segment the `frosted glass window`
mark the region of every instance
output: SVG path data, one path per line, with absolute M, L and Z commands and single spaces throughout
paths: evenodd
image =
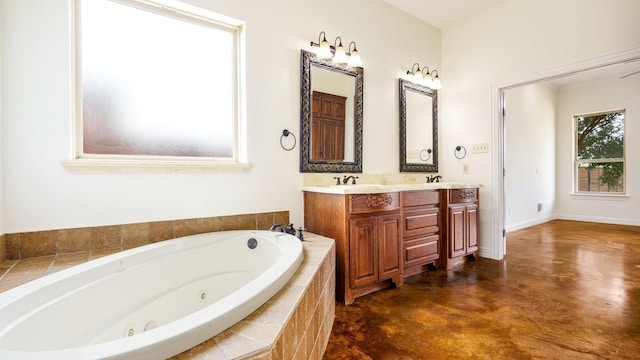
M 166 9 L 142 4 L 134 1 L 116 2 L 105 0 L 79 0 L 78 27 L 81 97 L 82 130 L 81 155 L 177 156 L 219 158 L 237 158 L 237 112 L 238 74 L 237 63 L 239 29 Z

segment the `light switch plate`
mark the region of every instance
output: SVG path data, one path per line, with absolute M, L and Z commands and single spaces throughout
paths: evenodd
M 472 147 L 472 153 L 488 153 L 489 149 L 489 144 L 487 143 L 484 143 L 480 144 L 473 144 Z

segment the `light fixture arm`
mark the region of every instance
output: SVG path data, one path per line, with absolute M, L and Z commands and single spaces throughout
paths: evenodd
M 418 63 L 414 63 L 412 66 L 411 70 L 406 72 L 409 75 L 414 75 L 418 72 L 420 72 L 420 67 Z M 414 69 L 417 65 L 417 69 L 415 71 Z
M 318 38 L 318 43 L 316 43 L 312 41 L 310 42 L 310 46 L 314 46 L 319 47 L 322 42 L 327 42 L 326 37 L 325 31 L 321 31 Z
M 347 51 L 347 55 L 349 55 L 350 56 L 352 52 L 356 52 L 357 53 L 358 51 L 356 47 L 356 45 L 355 41 L 351 41 L 348 47 Z M 353 51 L 351 46 L 351 45 L 353 45 Z
M 341 37 L 339 36 L 334 40 L 334 45 L 332 46 L 336 49 L 340 46 L 342 46 L 341 39 Z

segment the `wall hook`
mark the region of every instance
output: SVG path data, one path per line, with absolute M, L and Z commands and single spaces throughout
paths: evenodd
M 458 159 L 462 159 L 466 157 L 467 153 L 467 151 L 465 147 L 460 145 L 457 145 L 454 151 L 454 156 Z
M 287 151 L 290 151 L 294 149 L 296 145 L 297 141 L 295 135 L 288 130 L 286 129 L 284 129 L 280 138 L 280 144 L 283 149 Z M 289 136 L 290 135 L 292 136 L 294 141 L 292 146 L 290 147 L 289 148 L 284 146 L 283 141 L 284 138 Z

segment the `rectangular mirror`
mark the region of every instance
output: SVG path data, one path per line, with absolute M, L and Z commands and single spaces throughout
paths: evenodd
M 301 57 L 301 172 L 362 172 L 362 125 L 363 93 L 363 69 L 358 67 L 352 67 L 342 64 L 336 64 L 329 60 L 318 59 L 314 53 L 301 50 Z
M 437 91 L 411 82 L 400 78 L 399 84 L 400 102 L 400 172 L 438 172 L 437 111 Z

